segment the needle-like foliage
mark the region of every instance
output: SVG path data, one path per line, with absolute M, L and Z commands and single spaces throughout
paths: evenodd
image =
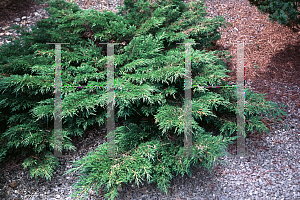
M 192 174 L 191 167 L 197 165 L 212 169 L 218 158 L 226 154 L 225 149 L 236 137 L 236 88 L 206 88 L 201 86 L 218 85 L 227 85 L 224 79 L 229 71 L 225 66 L 231 60 L 226 51 L 207 51 L 220 38 L 219 27 L 227 24 L 221 16 L 211 19 L 205 17 L 203 2 L 198 1 L 187 4 L 180 0 L 164 0 L 153 3 L 146 0 L 125 0 L 124 5 L 117 14 L 92 10 L 80 10 L 77 5 L 60 0 L 50 1 L 49 13 L 50 17 L 39 22 L 28 33 L 24 28 L 14 27 L 23 31 L 20 39 L 1 47 L 0 56 L 0 104 L 1 124 L 0 141 L 1 145 L 0 158 L 4 158 L 9 152 L 22 153 L 27 157 L 23 164 L 25 168 L 29 167 L 31 176 L 36 178 L 43 177 L 50 179 L 53 171 L 58 164 L 58 159 L 53 156 L 54 110 L 54 86 L 55 50 L 54 45 L 45 43 L 71 43 L 62 45 L 61 55 L 62 71 L 62 85 L 89 85 L 105 87 L 62 87 L 62 108 L 63 132 L 62 150 L 76 149 L 71 142 L 73 136 L 81 136 L 86 128 L 94 124 L 105 125 L 107 118 L 107 45 L 99 43 L 115 42 L 126 45 L 114 45 L 115 121 L 125 119 L 124 125 L 115 129 L 115 152 L 119 157 L 115 158 L 107 156 L 107 141 L 82 159 L 75 162 L 74 167 L 68 173 L 78 170 L 81 175 L 75 186 L 78 190 L 74 195 L 83 196 L 88 194 L 91 188 L 97 192 L 104 185 L 107 199 L 115 199 L 118 195 L 117 188 L 121 185 L 133 182 L 139 184 L 143 179 L 149 182 L 156 182 L 161 190 L 166 192 L 172 178 L 178 174 Z M 275 103 L 266 102 L 263 96 L 255 94 L 247 88 L 245 94 L 245 132 L 257 130 L 261 132 L 269 130 L 261 120 L 264 114 L 275 118 L 283 113 Z M 193 156 L 189 157 L 180 156 L 184 148 L 185 122 L 184 118 L 185 68 L 185 46 L 176 43 L 201 43 L 191 46 L 192 102 L 192 128 Z M 214 127 L 214 132 L 209 131 L 210 127 Z

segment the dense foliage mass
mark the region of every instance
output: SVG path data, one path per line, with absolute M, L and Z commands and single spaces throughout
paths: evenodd
M 23 164 L 24 168 L 29 167 L 31 176 L 36 178 L 43 177 L 50 179 L 55 168 L 59 163 L 57 158 L 53 156 L 54 102 L 54 88 L 55 50 L 54 45 L 46 44 L 57 42 L 71 44 L 62 46 L 61 55 L 63 85 L 107 85 L 107 45 L 99 43 L 114 42 L 127 44 L 114 46 L 115 86 L 115 121 L 125 118 L 125 124 L 115 130 L 115 152 L 123 157 L 113 158 L 107 156 L 107 142 L 81 160 L 76 161 L 75 166 L 69 173 L 79 169 L 82 175 L 75 185 L 79 194 L 87 194 L 91 188 L 97 192 L 102 185 L 107 192 L 106 196 L 113 200 L 118 194 L 116 188 L 123 183 L 139 182 L 145 178 L 149 182 L 157 182 L 160 189 L 166 192 L 172 178 L 178 174 L 192 174 L 191 167 L 197 165 L 211 169 L 219 157 L 224 155 L 227 145 L 236 138 L 236 88 L 214 88 L 192 87 L 192 113 L 193 157 L 178 157 L 183 150 L 184 125 L 183 108 L 184 104 L 185 46 L 176 44 L 191 42 L 200 44 L 191 46 L 192 59 L 191 63 L 193 85 L 203 86 L 228 84 L 224 80 L 228 71 L 226 65 L 230 60 L 226 51 L 207 51 L 220 38 L 219 27 L 227 22 L 221 17 L 210 19 L 204 17 L 206 13 L 200 1 L 186 4 L 179 0 L 158 1 L 154 4 L 146 0 L 126 0 L 119 13 L 107 12 L 100 12 L 93 10 L 80 10 L 77 5 L 58 0 L 51 1 L 48 10 L 51 16 L 41 21 L 29 33 L 25 28 L 15 27 L 23 32 L 20 39 L 1 47 L 0 56 L 0 97 L 1 127 L 0 138 L 2 159 L 11 154 L 28 156 Z M 81 136 L 86 128 L 95 124 L 103 125 L 106 121 L 107 92 L 105 87 L 99 88 L 85 88 L 71 87 L 62 89 L 63 149 L 68 150 L 76 149 L 71 142 L 73 136 Z M 245 99 L 245 133 L 256 130 L 260 131 L 269 131 L 261 120 L 264 115 L 275 118 L 283 113 L 275 103 L 265 101 L 263 95 L 258 95 L 246 88 Z M 148 117 L 149 121 L 140 121 L 141 117 Z M 214 126 L 215 132 L 208 131 Z
M 300 18 L 299 14 L 300 0 L 293 0 L 295 1 L 287 0 L 249 0 L 250 4 L 257 6 L 258 9 L 263 12 L 269 14 L 269 18 L 272 22 L 276 21 L 282 25 L 289 25 L 296 26 L 300 27 Z

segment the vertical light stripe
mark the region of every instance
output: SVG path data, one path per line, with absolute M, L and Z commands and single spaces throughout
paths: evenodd
M 244 43 L 238 43 L 237 46 L 237 157 L 241 157 L 245 156 L 245 126 L 244 128 L 245 123 L 244 108 L 245 98 L 244 83 Z
M 199 43 L 175 43 L 178 44 L 185 44 L 185 49 L 186 47 L 185 54 L 185 95 L 184 116 L 184 156 L 187 157 L 197 157 L 196 155 L 192 155 L 192 147 L 193 149 L 192 142 L 192 112 L 191 89 L 192 85 L 191 72 L 191 45 L 194 44 L 201 44 Z
M 185 96 L 184 115 L 184 119 L 185 123 L 184 130 L 185 137 L 184 138 L 184 155 L 190 157 L 192 156 L 192 112 L 191 93 L 192 80 L 191 77 L 191 43 L 186 43 L 185 46 L 186 50 L 185 51 Z
M 54 111 L 54 156 L 57 157 L 69 157 L 69 155 L 62 155 L 62 142 L 63 138 L 62 131 L 62 100 L 61 89 L 62 85 L 61 72 L 61 44 L 71 44 L 69 43 L 45 43 L 48 44 L 55 44 L 55 90 Z
M 63 156 L 62 155 L 62 138 L 63 140 L 62 131 L 62 109 L 61 90 L 61 85 L 62 87 L 61 78 L 61 44 L 59 43 L 55 45 L 55 103 L 54 130 L 54 156 L 59 157 Z
M 107 103 L 107 142 L 107 146 L 108 156 L 110 157 L 114 156 L 115 152 L 115 141 L 114 143 L 115 131 L 114 108 L 115 98 L 114 100 L 115 95 L 114 86 L 114 44 L 108 43 L 107 58 L 107 96 L 108 94 Z

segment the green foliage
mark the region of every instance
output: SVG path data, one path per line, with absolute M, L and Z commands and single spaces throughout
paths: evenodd
M 281 25 L 287 25 L 292 22 L 299 25 L 300 24 L 300 20 L 298 8 L 300 4 L 299 5 L 299 0 L 290 1 L 292 0 L 249 0 L 250 4 L 257 6 L 260 11 L 270 14 L 269 19 L 274 22 L 274 21 L 278 21 Z
M 25 160 L 22 164 L 24 168 L 25 169 L 29 167 L 30 176 L 34 178 L 35 176 L 36 182 L 38 177 L 44 177 L 48 180 L 51 180 L 52 175 L 53 177 L 53 172 L 56 166 L 60 165 L 59 164 L 58 158 L 53 156 L 51 152 L 47 152 L 45 158 L 41 159 L 37 157 L 32 156 L 26 159 Z
M 24 168 L 29 168 L 32 177 L 43 177 L 50 179 L 54 168 L 59 164 L 52 154 L 54 147 L 54 109 L 53 84 L 55 56 L 55 46 L 45 43 L 71 43 L 62 45 L 61 55 L 62 61 L 62 85 L 99 85 L 104 87 L 63 87 L 62 92 L 63 150 L 75 149 L 71 142 L 71 138 L 77 135 L 81 136 L 86 128 L 95 124 L 103 125 L 106 119 L 107 93 L 105 86 L 107 82 L 107 45 L 101 44 L 113 41 L 127 45 L 114 45 L 115 121 L 125 119 L 124 125 L 115 129 L 115 151 L 118 158 L 107 157 L 107 143 L 101 145 L 82 159 L 75 162 L 74 167 L 68 173 L 79 170 L 82 175 L 74 185 L 78 190 L 74 195 L 87 195 L 90 189 L 97 191 L 105 184 L 106 197 L 112 199 L 118 197 L 117 186 L 134 181 L 138 185 L 145 177 L 148 182 L 157 182 L 159 188 L 165 192 L 175 174 L 192 174 L 191 168 L 196 164 L 211 170 L 218 158 L 226 154 L 225 149 L 235 139 L 236 125 L 236 88 L 205 88 L 201 86 L 218 85 L 226 85 L 224 79 L 229 71 L 225 66 L 232 56 L 227 56 L 228 51 L 206 51 L 221 37 L 218 28 L 227 24 L 222 17 L 208 19 L 204 17 L 206 13 L 203 7 L 203 2 L 198 1 L 186 4 L 178 0 L 158 1 L 154 4 L 144 0 L 135 1 L 125 0 L 124 5 L 117 14 L 92 10 L 81 11 L 77 5 L 58 0 L 51 1 L 48 10 L 50 17 L 37 23 L 30 33 L 23 27 L 14 27 L 22 32 L 20 39 L 1 47 L 0 56 L 0 94 L 1 98 L 0 105 L 1 124 L 0 141 L 2 148 L 0 154 L 3 158 L 12 149 L 22 152 L 29 157 L 23 163 Z M 175 43 L 201 43 L 191 46 L 192 59 L 191 63 L 193 84 L 192 93 L 192 115 L 193 153 L 191 157 L 182 156 L 184 148 L 184 113 L 182 108 L 184 104 L 185 46 Z M 263 115 L 274 116 L 284 114 L 277 105 L 266 101 L 263 96 L 255 94 L 247 88 L 245 94 L 246 103 L 245 107 L 246 133 L 253 130 L 268 131 L 267 127 L 260 121 Z M 142 121 L 141 117 L 149 117 L 149 121 Z M 208 130 L 212 127 L 216 127 L 215 133 Z

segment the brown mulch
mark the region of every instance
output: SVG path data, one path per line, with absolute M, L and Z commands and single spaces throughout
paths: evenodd
M 300 70 L 300 30 L 296 28 L 294 29 L 288 26 L 281 25 L 277 22 L 272 23 L 272 22 L 268 20 L 268 14 L 264 14 L 258 11 L 257 7 L 250 5 L 249 1 L 245 0 L 241 1 L 232 1 L 234 3 L 229 3 L 230 1 L 225 1 L 225 3 L 216 3 L 215 7 L 218 15 L 230 15 L 231 17 L 238 16 L 236 19 L 230 21 L 232 24 L 222 31 L 221 39 L 217 41 L 217 44 L 214 50 L 228 50 L 233 55 L 232 62 L 228 64 L 228 69 L 234 71 L 231 73 L 227 73 L 232 77 L 225 79 L 236 82 L 237 49 L 237 44 L 231 44 L 228 42 L 236 43 L 241 41 L 254 44 L 248 44 L 244 46 L 245 60 L 244 58 L 245 70 L 245 81 L 251 80 L 258 93 L 266 93 L 266 100 L 277 100 L 283 103 L 286 103 L 286 97 L 290 95 L 292 100 L 295 101 L 298 106 L 300 106 L 299 94 L 294 94 L 284 90 L 286 85 L 292 86 L 296 85 L 300 87 L 300 82 L 299 78 Z M 275 91 L 265 83 L 265 80 L 270 83 L 277 84 L 282 89 L 281 92 Z M 238 31 L 227 32 L 228 30 L 232 30 L 234 27 L 238 29 Z M 258 68 L 254 68 L 255 64 L 259 66 Z
M 266 101 L 275 101 L 286 104 L 288 99 L 295 103 L 296 107 L 293 111 L 297 116 L 300 105 L 300 94 L 293 90 L 287 90 L 286 86 L 300 86 L 299 73 L 300 75 L 300 32 L 299 27 L 286 26 L 281 25 L 277 22 L 272 23 L 268 18 L 268 14 L 259 12 L 257 7 L 250 5 L 249 1 L 245 0 L 240 1 L 228 0 L 223 2 L 212 0 L 204 4 L 217 15 L 225 15 L 230 16 L 230 20 L 224 19 L 232 24 L 222 29 L 221 39 L 217 41 L 216 46 L 211 50 L 228 50 L 233 57 L 228 65 L 228 69 L 234 72 L 229 73 L 225 73 L 231 77 L 224 80 L 236 83 L 237 47 L 237 42 L 254 43 L 244 45 L 245 81 L 251 81 L 252 90 L 256 93 L 265 94 Z M 255 131 L 251 133 L 246 136 L 252 140 L 262 141 L 263 137 L 266 133 L 259 133 Z M 231 154 L 235 156 L 236 140 L 233 144 L 229 145 L 228 149 Z M 262 122 L 272 131 L 270 125 L 272 122 L 264 118 Z M 254 68 L 255 64 L 260 67 Z M 286 111 L 286 108 L 280 108 Z M 234 31 L 235 27 L 238 31 Z M 280 118 L 285 120 L 285 117 Z M 277 86 L 275 90 L 275 85 Z

